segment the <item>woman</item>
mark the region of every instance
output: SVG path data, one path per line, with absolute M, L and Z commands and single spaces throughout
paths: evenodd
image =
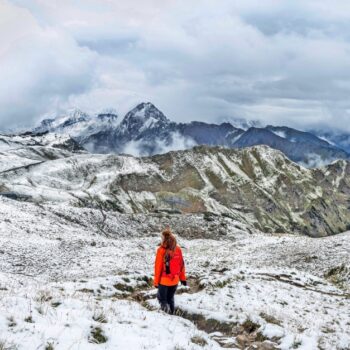
M 179 281 L 180 281 L 182 285 L 187 285 L 185 271 L 185 267 L 181 249 L 177 244 L 175 237 L 169 228 L 166 228 L 162 233 L 162 241 L 160 246 L 157 251 L 155 262 L 154 277 L 154 285 L 158 290 L 157 296 L 162 310 L 171 314 L 174 314 L 175 308 L 174 301 L 174 297 Z

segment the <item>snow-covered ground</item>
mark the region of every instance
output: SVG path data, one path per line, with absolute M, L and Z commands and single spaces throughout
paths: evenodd
M 320 239 L 291 235 L 251 233 L 229 218 L 215 218 L 216 222 L 208 222 L 199 216 L 127 214 L 102 213 L 98 210 L 69 207 L 66 203 L 59 205 L 22 203 L 0 197 L 0 349 L 179 349 L 248 349 L 250 345 L 262 349 L 350 349 L 350 305 L 349 270 L 350 232 Z M 182 229 L 179 239 L 186 261 L 190 288 L 180 287 L 176 300 L 180 313 L 176 316 L 169 316 L 158 310 L 154 289 L 151 285 L 154 255 L 159 239 L 159 231 L 168 223 L 180 232 L 179 226 L 191 221 L 208 231 L 207 235 L 198 236 Z M 228 234 L 217 236 L 216 229 L 224 224 Z

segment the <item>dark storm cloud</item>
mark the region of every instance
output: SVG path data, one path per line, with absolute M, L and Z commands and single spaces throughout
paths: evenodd
M 350 91 L 350 5 L 343 1 L 281 1 L 265 0 L 263 8 L 260 1 L 203 0 L 200 5 L 195 0 L 179 1 L 135 0 L 124 2 L 113 0 L 68 1 L 50 2 L 17 0 L 10 2 L 0 2 L 1 39 L 0 73 L 6 78 L 0 83 L 0 126 L 34 121 L 44 114 L 74 106 L 90 111 L 114 105 L 121 114 L 136 103 L 145 100 L 153 101 L 171 118 L 181 121 L 192 119 L 213 121 L 241 117 L 260 120 L 266 123 L 285 124 L 305 128 L 315 125 L 326 125 L 339 128 L 348 124 L 350 105 L 348 98 Z

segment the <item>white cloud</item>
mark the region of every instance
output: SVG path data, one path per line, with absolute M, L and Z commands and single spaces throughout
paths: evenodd
M 5 127 L 15 124 L 24 124 L 43 113 L 55 109 L 70 96 L 84 93 L 90 88 L 94 73 L 94 63 L 97 55 L 86 49 L 78 46 L 74 40 L 65 33 L 50 27 L 42 28 L 27 10 L 17 8 L 6 3 L 0 3 L 0 12 L 1 16 L 0 29 L 1 52 L 0 61 L 0 126 Z
M 127 143 L 121 153 L 129 154 L 135 156 L 144 156 L 149 155 L 148 146 L 154 147 L 152 154 L 163 154 L 171 151 L 178 150 L 183 150 L 191 148 L 197 145 L 193 139 L 187 137 L 187 138 L 181 135 L 177 132 L 173 132 L 169 137 L 169 141 L 161 140 L 160 139 L 156 140 L 149 145 L 145 141 L 141 140 L 137 141 L 131 141 Z
M 343 1 L 287 1 L 267 0 L 262 8 L 260 1 L 203 0 L 200 4 L 194 0 L 161 1 L 157 0 L 106 0 L 70 1 L 17 0 L 0 3 L 1 44 L 0 49 L 0 74 L 6 78 L 0 84 L 0 125 L 34 119 L 55 109 L 75 106 L 90 111 L 113 105 L 122 114 L 137 102 L 151 100 L 173 119 L 186 122 L 190 119 L 213 121 L 241 117 L 277 124 L 286 124 L 300 128 L 324 125 L 350 129 L 347 121 L 349 117 L 350 69 L 350 5 Z
M 322 159 L 320 155 L 311 153 L 307 155 L 307 158 L 305 162 L 299 162 L 299 164 L 307 168 L 320 168 L 328 165 L 337 159 L 330 159 L 332 158 L 326 159 Z

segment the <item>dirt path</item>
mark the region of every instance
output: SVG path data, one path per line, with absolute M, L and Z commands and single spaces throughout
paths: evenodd
M 191 313 L 177 306 L 176 312 L 176 316 L 183 318 L 193 323 L 198 329 L 207 333 L 211 339 L 218 343 L 222 348 L 233 349 L 238 349 L 242 350 L 246 349 L 265 350 L 278 350 L 278 345 L 276 339 L 272 340 L 268 339 L 259 331 L 260 325 L 248 320 L 241 325 L 235 322 L 224 322 L 211 318 L 207 318 L 203 315 L 199 313 Z M 148 301 L 156 298 L 156 294 L 151 294 L 152 289 L 148 288 L 135 291 L 128 296 L 127 299 L 135 301 L 150 311 L 160 310 Z M 200 278 L 192 277 L 188 279 L 188 289 L 179 289 L 177 294 L 181 294 L 185 293 L 194 294 L 201 291 L 206 288 L 201 283 L 199 279 Z

